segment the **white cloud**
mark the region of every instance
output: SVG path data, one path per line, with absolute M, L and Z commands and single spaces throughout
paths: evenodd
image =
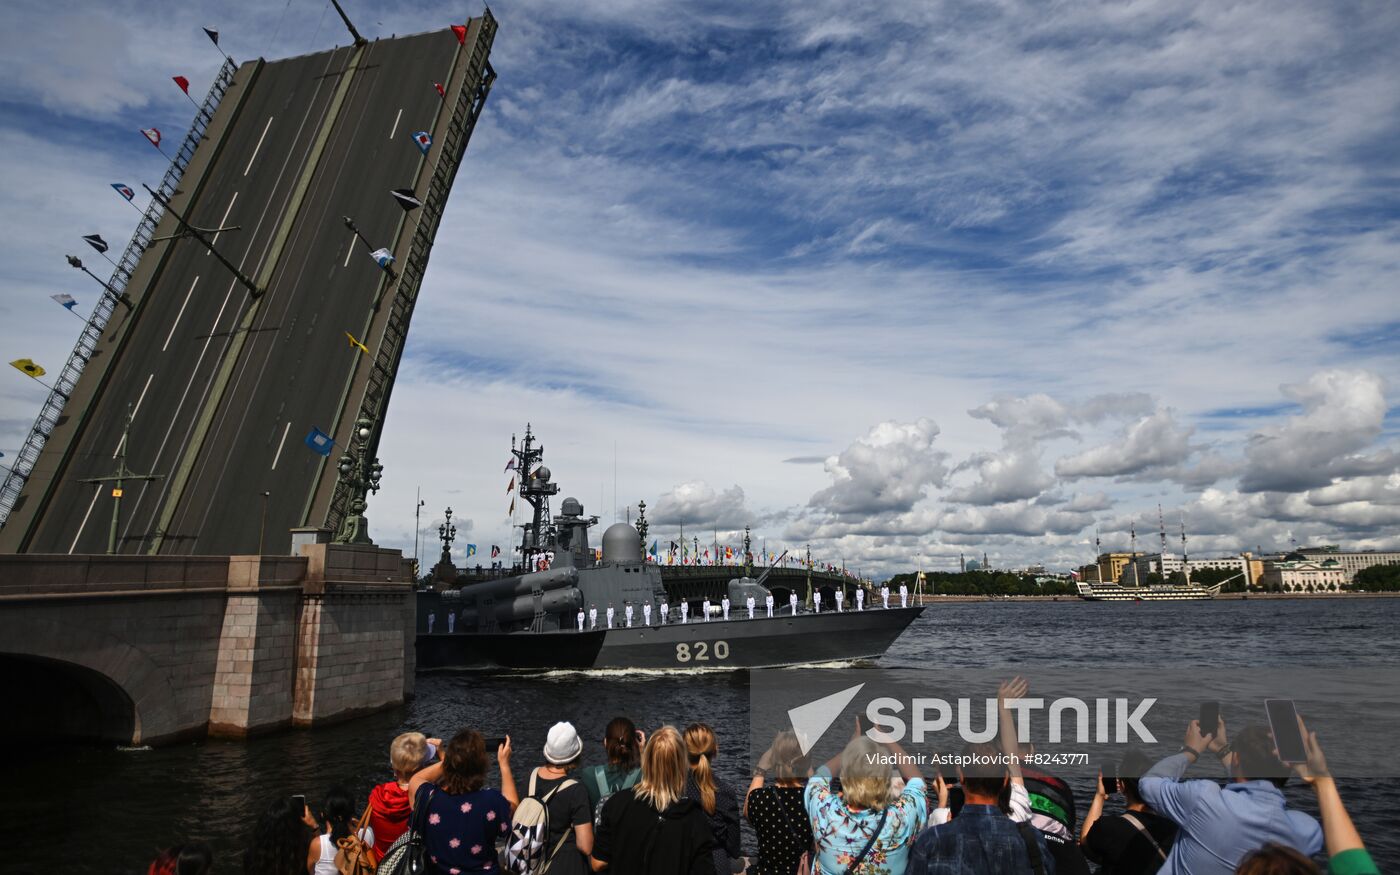
M 1316 373 L 1303 383 L 1283 386 L 1282 393 L 1302 406 L 1304 411 L 1278 426 L 1266 428 L 1251 436 L 1245 450 L 1246 465 L 1240 484 L 1243 491 L 1296 491 L 1328 484 L 1333 476 L 1342 476 L 1372 470 L 1371 460 L 1358 455 L 1380 436 L 1387 408 L 1382 378 L 1367 371 L 1332 369 Z
M 1057 476 L 1068 479 L 1092 477 L 1119 477 L 1139 475 L 1152 470 L 1182 464 L 1192 452 L 1190 439 L 1195 427 L 1179 426 L 1172 410 L 1162 409 L 1137 421 L 1126 428 L 1118 440 L 1058 460 L 1054 465 Z
M 649 518 L 658 525 L 694 526 L 701 531 L 717 527 L 735 531 L 754 521 L 754 514 L 746 507 L 744 490 L 736 484 L 719 492 L 703 481 L 693 481 L 678 485 L 660 496 L 654 505 Z
M 824 468 L 833 481 L 831 485 L 815 493 L 808 502 L 810 506 L 839 516 L 866 515 L 908 511 L 924 497 L 929 487 L 942 484 L 947 472 L 945 461 L 948 454 L 933 448 L 940 429 L 931 419 L 921 418 L 912 423 L 884 422 L 873 427 L 866 435 L 826 462 Z

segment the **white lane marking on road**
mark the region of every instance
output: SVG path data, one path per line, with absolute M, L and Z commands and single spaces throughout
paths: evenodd
M 225 225 L 232 208 L 238 197 L 238 192 L 235 192 L 223 217 L 220 221 L 218 227 L 222 229 Z M 216 242 L 219 235 L 217 230 L 210 240 L 211 244 Z M 206 247 L 206 256 L 212 253 L 212 249 Z
M 196 275 L 179 310 L 165 342 L 162 347 L 162 352 L 166 351 L 185 310 L 193 290 L 199 281 L 200 277 Z
M 263 132 L 258 141 L 246 167 L 243 175 L 247 176 L 255 159 L 259 152 L 272 121 L 273 117 L 269 116 Z
M 153 378 L 154 373 L 150 374 L 135 405 L 131 410 L 130 417 L 134 420 L 143 402 Z M 122 442 L 119 440 L 117 447 L 111 456 L 115 459 L 122 449 Z
M 392 127 L 389 139 L 391 141 L 394 139 L 403 110 L 401 107 L 397 113 Z
M 290 428 L 290 419 L 286 424 L 286 425 L 273 461 L 272 463 L 271 470 L 275 471 Z
M 343 267 L 348 267 L 351 256 L 354 252 L 355 244 L 357 241 L 357 235 L 352 232 L 352 236 L 347 251 L 347 255 L 343 265 Z
M 97 499 L 103 490 L 102 484 L 98 484 L 94 492 L 93 498 L 69 548 L 68 553 L 72 554 L 75 549 L 87 522 L 94 507 Z

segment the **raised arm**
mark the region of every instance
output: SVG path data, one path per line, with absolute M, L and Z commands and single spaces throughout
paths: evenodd
M 1330 858 L 1347 851 L 1365 850 L 1364 842 L 1345 808 L 1315 733 L 1309 732 L 1300 716 L 1298 721 L 1307 756 L 1307 763 L 1295 767 L 1303 779 L 1312 786 L 1317 795 L 1327 853 Z
M 1202 797 L 1223 792 L 1214 781 L 1180 781 L 1191 763 L 1195 762 L 1208 743 L 1201 734 L 1198 722 L 1193 720 L 1187 727 L 1182 752 L 1162 759 L 1139 779 L 1139 793 L 1152 809 L 1179 824 L 1183 823 Z
M 1089 810 L 1083 822 L 1079 839 L 1081 846 L 1085 843 L 1092 827 L 1101 816 L 1104 804 L 1106 800 L 1110 784 L 1116 784 L 1116 780 L 1106 779 L 1100 771 L 1095 794 Z
M 501 792 L 508 802 L 513 813 L 520 800 L 511 769 L 510 760 L 512 749 L 510 736 L 506 735 L 503 743 L 498 747 L 497 760 L 501 775 Z
M 1000 684 L 998 690 L 998 723 L 999 743 L 1008 760 L 1007 764 L 1011 782 L 1015 784 L 1025 784 L 1019 764 L 1020 754 L 1020 747 L 1012 712 L 1008 705 L 1009 700 L 1024 698 L 1029 690 L 1028 682 L 1019 675 Z

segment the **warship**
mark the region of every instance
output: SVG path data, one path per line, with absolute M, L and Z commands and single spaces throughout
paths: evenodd
M 588 535 L 599 517 L 586 515 L 577 498 L 564 498 L 558 515 L 551 515 L 550 499 L 560 491 L 543 460 L 543 449 L 528 427 L 522 442 L 511 449 L 520 495 L 532 509 L 531 520 L 522 526 L 520 558 L 513 574 L 466 584 L 456 591 L 420 593 L 415 650 L 418 670 L 503 668 L 510 669 L 743 669 L 878 658 L 922 612 L 923 607 L 841 607 L 829 600 L 825 610 L 813 610 L 790 596 L 781 599 L 764 584 L 770 570 L 757 578 L 742 575 L 727 581 L 727 604 L 669 596 L 659 566 L 644 555 L 642 534 L 632 524 L 618 521 L 602 532 L 601 551 L 595 554 Z

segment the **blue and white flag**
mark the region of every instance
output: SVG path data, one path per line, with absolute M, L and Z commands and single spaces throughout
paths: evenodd
M 71 295 L 65 294 L 57 294 L 49 296 L 66 309 L 73 310 L 77 302 Z
M 468 544 L 467 549 L 466 556 L 471 557 L 477 553 L 477 544 Z
M 132 201 L 134 197 L 134 190 L 122 183 L 112 183 L 111 187 L 127 200 Z
M 328 457 L 331 453 L 334 443 L 333 438 L 314 426 L 304 439 L 305 444 L 314 452 L 324 457 Z
M 371 253 L 372 258 L 378 263 L 381 268 L 388 269 L 391 263 L 395 260 L 389 250 L 385 248 L 381 248 Z
M 427 154 L 432 144 L 432 137 L 427 131 L 420 131 L 413 134 L 413 138 L 423 154 Z

